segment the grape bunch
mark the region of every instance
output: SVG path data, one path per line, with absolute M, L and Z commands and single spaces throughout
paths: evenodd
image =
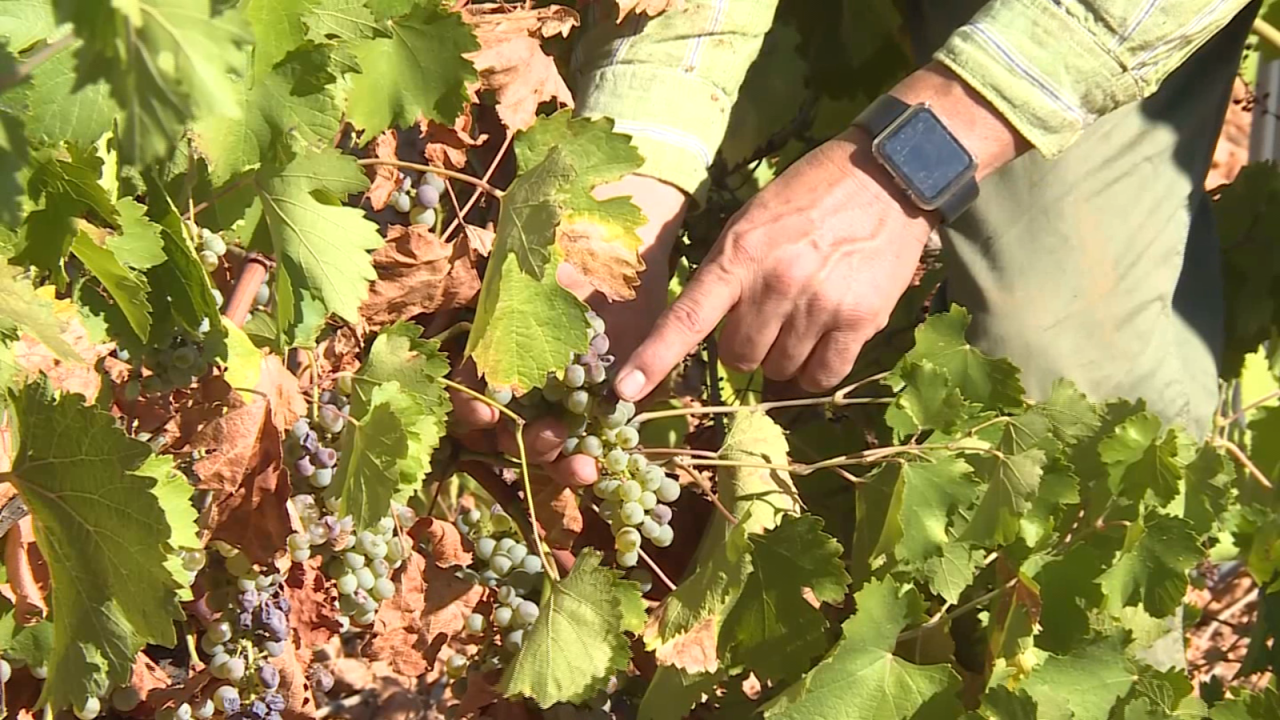
M 599 514 L 611 526 L 615 539 L 616 563 L 624 569 L 637 566 L 642 539 L 649 539 L 656 547 L 668 547 L 674 540 L 671 505 L 679 498 L 680 484 L 639 452 L 640 430 L 632 421 L 636 411 L 634 404 L 612 397 L 608 389 L 608 370 L 614 359 L 608 352 L 610 345 L 603 321 L 596 313 L 587 313 L 592 328 L 588 352 L 579 355 L 557 376 L 549 376 L 540 393 L 542 401 L 559 404 L 563 409 L 570 436 L 564 444 L 563 454 L 584 454 L 600 460 L 599 479 L 592 489 L 599 502 Z M 489 388 L 488 396 L 503 405 L 510 400 L 509 392 Z M 537 401 L 528 399 L 531 393 L 517 401 L 526 404 Z
M 219 617 L 208 625 L 200 639 L 200 647 L 213 677 L 224 682 L 206 700 L 183 704 L 169 710 L 171 719 L 210 718 L 219 712 L 229 720 L 279 720 L 287 702 L 279 691 L 280 677 L 278 669 L 269 661 L 287 651 L 290 636 L 289 619 L 290 603 L 283 593 L 283 578 L 281 574 L 259 570 L 246 555 L 230 545 L 216 541 L 214 545 L 222 559 L 223 573 L 205 573 L 211 587 L 206 600 L 211 609 L 220 612 Z
M 537 601 L 543 582 L 544 568 L 539 554 L 522 542 L 512 518 L 496 504 L 487 514 L 476 508 L 458 516 L 456 524 L 461 533 L 470 539 L 474 547 L 473 561 L 469 567 L 458 572 L 459 576 L 491 589 L 491 611 L 486 614 L 473 613 L 465 619 L 465 631 L 482 646 L 476 655 L 470 658 L 461 653 L 450 656 L 446 662 L 447 673 L 453 678 L 462 678 L 473 663 L 483 670 L 501 668 L 504 657 L 518 651 L 522 644 L 525 630 L 537 621 L 540 611 Z
M 146 348 L 139 363 L 124 347 L 116 350 L 117 359 L 133 365 L 122 391 L 126 400 L 132 402 L 142 394 L 165 393 L 175 389 L 187 387 L 208 372 L 214 359 L 203 341 L 209 330 L 207 319 L 196 334 L 176 330 L 165 345 Z
M 414 190 L 412 178 L 406 174 L 400 187 L 391 193 L 388 204 L 395 208 L 397 212 L 408 213 L 411 224 L 435 225 L 437 209 L 442 194 L 445 190 L 445 182 L 434 173 L 426 172 L 419 186 Z
M 207 228 L 200 228 L 198 233 L 200 238 L 200 249 L 198 254 L 201 264 L 206 271 L 212 273 L 219 267 L 222 258 L 227 250 L 227 244 L 220 234 L 214 233 Z
M 349 407 L 350 376 L 344 376 L 337 389 L 322 393 L 314 424 L 307 418 L 300 419 L 291 430 L 286 442 L 286 457 L 291 463 L 295 492 L 291 502 L 305 529 L 288 537 L 288 550 L 294 562 L 304 562 L 314 554 L 324 555 L 323 571 L 335 584 L 339 592 L 338 607 L 344 621 L 360 626 L 372 624 L 380 603 L 396 594 L 391 574 L 403 564 L 406 549 L 396 531 L 397 519 L 402 527 L 411 526 L 416 519 L 408 506 L 394 506 L 392 515 L 380 519 L 374 529 L 355 533 L 352 516 L 338 517 L 339 498 L 327 492 L 341 456 L 332 446 L 345 426 L 345 416 Z

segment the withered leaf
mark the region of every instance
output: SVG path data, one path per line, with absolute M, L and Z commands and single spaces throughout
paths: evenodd
M 541 38 L 568 34 L 580 21 L 577 13 L 568 7 L 558 6 L 504 12 L 500 5 L 470 6 L 464 13 L 464 19 L 474 27 L 482 49 L 466 56 L 475 64 L 483 88 L 494 91 L 497 98 L 497 112 L 504 124 L 512 130 L 528 129 L 536 119 L 538 104 L 553 100 L 562 107 L 574 107 L 572 94 L 556 66 L 554 59 L 542 50 Z
M 396 167 L 389 165 L 374 165 L 369 168 L 371 184 L 365 194 L 374 211 L 380 211 L 388 205 L 391 193 L 400 188 L 402 181 L 402 174 Z M 398 135 L 394 129 L 388 129 L 377 136 L 369 146 L 371 156 L 381 160 L 397 160 Z
M 474 138 L 470 135 L 473 122 L 470 112 L 462 112 L 452 127 L 433 120 L 420 120 L 419 125 L 425 145 L 424 156 L 430 164 L 457 170 L 463 169 L 467 163 L 467 150 L 478 147 L 485 143 L 489 136 L 483 133 Z
M 619 11 L 618 22 L 621 22 L 631 13 L 653 17 L 672 9 L 679 9 L 683 7 L 683 0 L 618 0 Z
M 478 295 L 481 282 L 465 243 L 445 243 L 435 236 L 427 226 L 415 225 L 410 227 L 392 226 L 388 229 L 387 242 L 373 253 L 373 261 L 378 277 L 370 286 L 368 298 L 360 308 L 366 331 L 375 330 L 400 320 L 411 318 L 419 314 L 451 310 L 473 304 Z
M 290 602 L 289 624 L 302 648 L 309 649 L 323 645 L 341 630 L 334 594 L 320 568 L 324 558 L 317 553 L 304 563 L 292 563 L 284 584 L 284 595 Z
M 544 534 L 544 540 L 553 548 L 570 549 L 583 530 L 584 520 L 578 501 L 577 493 L 572 489 L 544 475 L 535 475 L 530 479 L 533 488 L 536 513 Z

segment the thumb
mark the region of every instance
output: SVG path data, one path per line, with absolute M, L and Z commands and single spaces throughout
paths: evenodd
M 737 278 L 717 259 L 699 268 L 685 290 L 659 318 L 648 336 L 624 363 L 615 380 L 614 389 L 620 398 L 634 402 L 644 398 L 703 340 L 711 333 L 740 297 L 740 285 Z

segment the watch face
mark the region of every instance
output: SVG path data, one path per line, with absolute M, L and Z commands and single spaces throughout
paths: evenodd
M 891 125 L 876 139 L 873 150 L 924 209 L 937 208 L 954 190 L 971 177 L 976 169 L 975 161 L 932 111 L 924 106 L 914 106 Z

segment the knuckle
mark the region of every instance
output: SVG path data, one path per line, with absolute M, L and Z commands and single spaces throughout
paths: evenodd
M 676 302 L 669 307 L 667 311 L 666 322 L 670 328 L 681 334 L 692 336 L 699 335 L 704 332 L 707 320 L 706 314 L 699 305 L 693 302 Z

